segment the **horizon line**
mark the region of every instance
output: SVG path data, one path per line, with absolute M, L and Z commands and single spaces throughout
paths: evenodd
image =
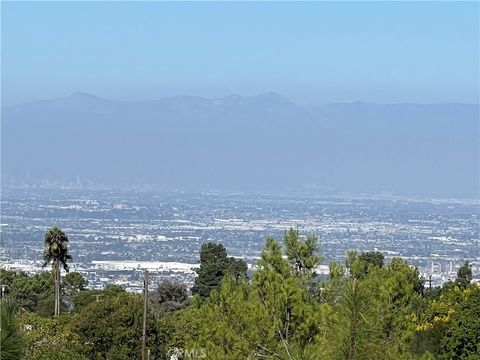
M 1 105 L 0 108 L 12 108 L 39 102 L 45 102 L 66 99 L 78 96 L 83 96 L 87 98 L 93 98 L 100 101 L 104 101 L 116 103 L 131 104 L 146 103 L 178 98 L 192 98 L 210 101 L 221 100 L 232 98 L 254 99 L 264 96 L 273 96 L 284 99 L 301 108 L 311 108 L 337 104 L 357 104 L 380 105 L 418 105 L 422 106 L 435 105 L 469 105 L 480 106 L 480 102 L 475 103 L 450 101 L 444 102 L 429 102 L 425 103 L 421 102 L 372 102 L 360 100 L 348 101 L 339 101 L 323 103 L 315 105 L 300 105 L 286 96 L 278 92 L 274 91 L 263 92 L 256 95 L 248 96 L 235 93 L 219 97 L 207 97 L 182 93 L 175 95 L 165 96 L 154 99 L 146 100 L 120 100 L 102 97 L 92 93 L 84 91 L 73 91 L 67 95 L 63 96 L 27 101 L 11 105 Z

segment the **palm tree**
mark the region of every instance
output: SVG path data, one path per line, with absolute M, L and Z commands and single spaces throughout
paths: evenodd
M 54 315 L 58 316 L 60 312 L 60 273 L 61 271 L 60 266 L 61 264 L 67 273 L 69 269 L 67 261 L 72 259 L 70 255 L 68 255 L 68 250 L 67 246 L 68 238 L 66 234 L 58 227 L 53 227 L 46 232 L 44 240 L 45 248 L 43 255 L 44 261 L 43 268 L 52 262 L 52 274 L 55 280 L 55 308 Z

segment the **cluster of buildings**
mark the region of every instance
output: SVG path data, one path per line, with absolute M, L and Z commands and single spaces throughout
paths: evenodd
M 386 258 L 401 257 L 418 267 L 424 277 L 435 286 L 455 278 L 457 269 L 468 259 L 476 277 L 480 275 L 480 255 L 478 244 L 480 234 L 478 201 L 408 199 L 395 197 L 344 196 L 266 195 L 237 193 L 229 194 L 214 192 L 169 192 L 113 190 L 87 190 L 76 188 L 68 188 L 57 190 L 12 187 L 3 191 L 2 206 L 0 259 L 2 267 L 30 272 L 42 271 L 43 236 L 49 227 L 60 226 L 70 238 L 69 250 L 74 260 L 72 269 L 84 274 L 92 288 L 100 288 L 110 283 L 122 285 L 130 291 L 141 291 L 143 272 L 146 268 L 151 274 L 152 284 L 166 278 L 176 279 L 189 285 L 193 284 L 201 245 L 207 242 L 221 242 L 226 248 L 229 255 L 244 259 L 252 269 L 260 254 L 268 235 L 282 241 L 284 231 L 292 227 L 300 230 L 302 234 L 315 234 L 319 239 L 321 255 L 325 258 L 324 267 L 331 261 L 343 262 L 348 250 L 367 251 L 380 250 Z

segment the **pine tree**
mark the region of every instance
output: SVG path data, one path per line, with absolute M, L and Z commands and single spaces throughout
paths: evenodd
M 229 274 L 237 280 L 242 277 L 246 277 L 247 265 L 243 260 L 231 257 L 227 257 L 227 253 L 225 247 L 221 244 L 208 243 L 202 245 L 200 252 L 200 267 L 196 271 L 198 276 L 192 289 L 192 294 L 197 294 L 203 297 L 208 297 L 210 293 L 213 289 L 218 289 L 221 281 L 226 274 Z
M 322 262 L 322 257 L 318 255 L 319 248 L 318 243 L 318 238 L 313 235 L 309 235 L 304 239 L 302 240 L 298 229 L 292 228 L 285 232 L 284 237 L 284 241 L 286 248 L 286 255 L 296 274 L 305 275 L 315 275 L 315 268 Z

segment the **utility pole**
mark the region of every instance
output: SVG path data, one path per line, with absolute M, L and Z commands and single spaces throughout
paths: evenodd
M 144 270 L 144 303 L 143 322 L 142 343 L 142 360 L 148 360 L 147 350 L 146 347 L 146 330 L 147 318 L 148 296 L 148 270 Z

